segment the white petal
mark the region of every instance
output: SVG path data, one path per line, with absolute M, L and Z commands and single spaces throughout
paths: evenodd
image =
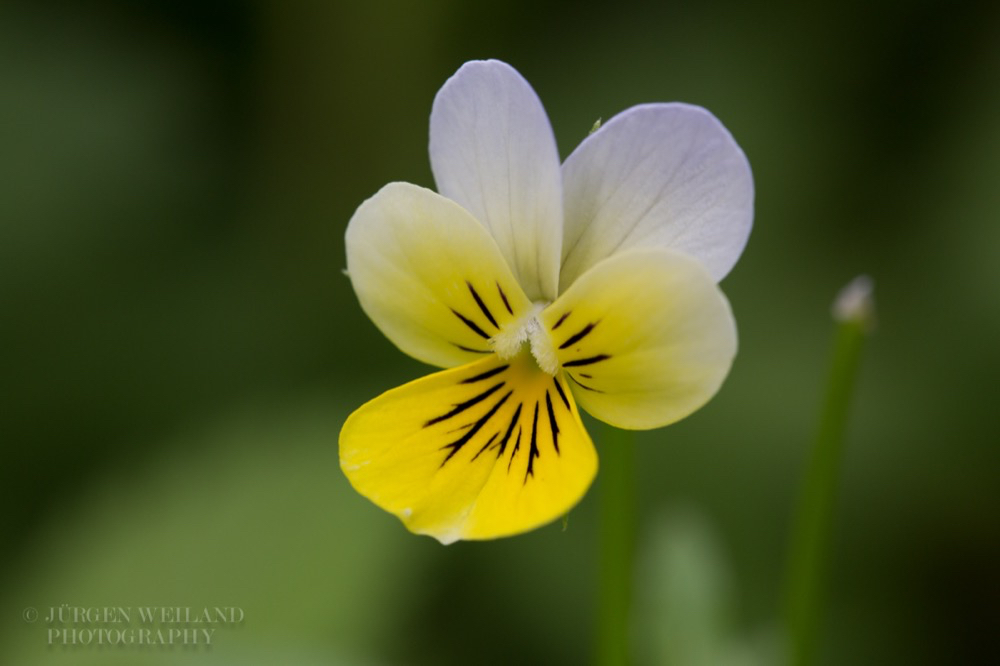
M 405 353 L 430 364 L 449 367 L 473 361 L 491 353 L 489 339 L 531 309 L 531 304 L 518 286 L 491 236 L 463 207 L 432 191 L 405 183 L 391 183 L 359 207 L 349 223 L 346 233 L 347 271 L 363 309 L 383 333 Z
M 430 126 L 430 156 L 433 173 L 440 193 L 462 205 L 488 228 L 528 297 L 534 300 L 553 300 L 556 296 L 562 237 L 562 194 L 558 151 L 544 108 L 530 85 L 509 65 L 495 60 L 467 62 L 442 87 L 434 100 Z
M 748 161 L 728 131 L 711 113 L 699 107 L 676 103 L 639 105 L 616 116 L 580 144 L 563 165 L 565 220 L 560 294 L 592 265 L 612 254 L 633 247 L 667 247 L 698 258 L 715 280 L 721 280 L 731 269 L 743 251 L 753 222 L 753 181 Z

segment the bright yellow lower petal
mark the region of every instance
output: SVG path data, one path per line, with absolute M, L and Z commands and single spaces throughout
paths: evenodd
M 673 423 L 698 409 L 715 394 L 730 369 L 737 345 L 735 324 L 727 301 L 707 271 L 694 258 L 666 249 L 629 250 L 601 261 L 580 277 L 540 317 L 580 406 L 597 418 L 621 428 L 648 429 Z
M 516 534 L 541 526 L 565 514 L 582 498 L 597 472 L 597 454 L 584 428 L 565 380 L 542 373 L 527 352 L 505 362 L 495 356 L 461 367 L 436 373 L 388 392 L 362 406 L 348 418 L 340 434 L 341 467 L 355 489 L 382 508 L 398 516 L 411 531 L 433 536 L 445 544 L 460 539 L 488 539 Z

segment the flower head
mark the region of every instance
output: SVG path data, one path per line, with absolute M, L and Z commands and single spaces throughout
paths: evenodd
M 728 303 L 717 285 L 740 256 L 752 225 L 753 184 L 747 160 L 726 129 L 707 110 L 683 104 L 636 105 L 607 121 L 561 164 L 545 110 L 529 84 L 510 66 L 494 60 L 467 63 L 438 92 L 430 117 L 430 158 L 439 193 L 410 184 L 390 183 L 359 207 L 346 229 L 347 272 L 364 311 L 390 340 L 411 357 L 446 369 L 385 393 L 359 408 L 347 420 L 340 434 L 341 466 L 354 488 L 399 518 L 414 532 L 432 535 L 441 541 L 494 538 L 530 530 L 564 515 L 585 493 L 597 472 L 597 453 L 579 417 L 578 405 L 600 420 L 622 428 L 649 429 L 673 423 L 701 407 L 717 392 L 736 352 L 736 330 Z

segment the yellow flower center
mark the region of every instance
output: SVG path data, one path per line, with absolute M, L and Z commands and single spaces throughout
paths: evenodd
M 539 316 L 549 303 L 535 303 L 528 313 L 504 326 L 500 332 L 489 340 L 490 347 L 501 359 L 507 361 L 518 355 L 527 344 L 530 348 L 531 353 L 540 369 L 551 376 L 555 375 L 559 366 L 553 343 L 546 329 L 539 320 Z

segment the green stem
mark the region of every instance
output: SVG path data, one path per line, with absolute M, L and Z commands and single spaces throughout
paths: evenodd
M 791 666 L 805 666 L 812 663 L 820 630 L 822 611 L 825 599 L 835 501 L 842 455 L 845 425 L 864 340 L 871 325 L 872 309 L 869 292 L 867 301 L 858 311 L 850 310 L 840 316 L 835 338 L 831 365 L 814 448 L 804 479 L 792 535 L 787 576 L 786 622 L 789 633 Z
M 635 481 L 634 436 L 632 432 L 609 427 L 605 428 L 605 445 L 601 447 L 601 462 L 599 496 L 600 559 L 599 618 L 597 663 L 603 666 L 621 666 L 629 663 L 629 622 L 633 574 L 635 527 L 635 504 L 634 487 Z

